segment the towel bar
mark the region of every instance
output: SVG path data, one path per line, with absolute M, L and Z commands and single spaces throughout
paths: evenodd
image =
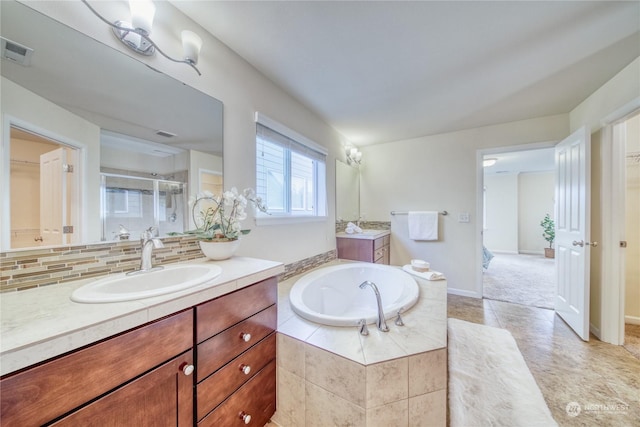
M 390 211 L 391 215 L 407 215 L 408 213 L 408 212 Z M 441 211 L 438 213 L 444 216 L 448 215 L 448 213 L 445 209 L 444 211 Z

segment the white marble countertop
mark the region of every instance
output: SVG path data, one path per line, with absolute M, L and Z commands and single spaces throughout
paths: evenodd
M 11 293 L 0 294 L 0 375 L 6 374 L 144 324 L 244 287 L 261 280 L 281 274 L 284 270 L 283 263 L 244 257 L 235 257 L 224 261 L 208 261 L 204 258 L 190 263 L 215 263 L 223 269 L 220 276 L 204 284 L 170 294 L 127 302 L 92 304 L 77 303 L 69 300 L 73 290 L 98 278 L 75 281 L 63 284 Z
M 302 274 L 278 283 L 278 332 L 362 364 L 367 365 L 447 347 L 447 284 L 445 280 L 429 281 L 415 277 L 420 289 L 420 298 L 414 306 L 402 315 L 405 326 L 396 326 L 393 320 L 387 320 L 390 332 L 380 332 L 375 325 L 369 325 L 369 336 L 361 336 L 358 327 L 339 327 L 322 325 L 304 319 L 293 312 L 289 302 L 289 291 Z M 334 261 L 318 268 L 337 264 L 350 261 Z
M 362 233 L 354 233 L 350 234 L 343 231 L 336 233 L 336 237 L 343 238 L 361 239 L 372 240 L 388 235 L 390 235 L 390 230 L 380 230 L 364 229 Z

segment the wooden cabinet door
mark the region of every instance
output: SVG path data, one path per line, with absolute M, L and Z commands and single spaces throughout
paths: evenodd
M 188 351 L 88 405 L 83 407 L 51 425 L 59 427 L 84 426 L 116 427 L 121 426 L 151 426 L 155 427 L 170 426 L 186 427 L 193 425 L 193 375 L 186 375 L 183 370 L 185 366 L 193 364 L 193 351 Z

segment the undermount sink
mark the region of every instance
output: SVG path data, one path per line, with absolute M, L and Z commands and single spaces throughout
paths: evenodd
M 172 293 L 202 284 L 215 278 L 221 274 L 222 270 L 218 265 L 178 265 L 176 266 L 168 266 L 162 269 L 133 275 L 119 274 L 100 279 L 87 284 L 75 290 L 70 297 L 72 301 L 83 303 L 99 303 L 128 301 Z

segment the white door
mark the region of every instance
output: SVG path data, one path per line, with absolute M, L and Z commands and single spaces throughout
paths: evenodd
M 64 148 L 60 148 L 44 154 L 40 156 L 40 228 L 42 240 L 41 245 L 59 245 L 65 243 L 64 233 L 63 235 L 64 218 L 66 218 L 66 173 L 63 168 L 66 163 L 66 152 Z
M 557 285 L 555 309 L 558 314 L 584 341 L 589 340 L 590 252 L 590 217 L 589 213 L 590 195 L 590 133 L 583 127 L 558 144 L 555 149 L 556 175 L 556 196 L 555 211 L 556 235 L 555 242 Z

